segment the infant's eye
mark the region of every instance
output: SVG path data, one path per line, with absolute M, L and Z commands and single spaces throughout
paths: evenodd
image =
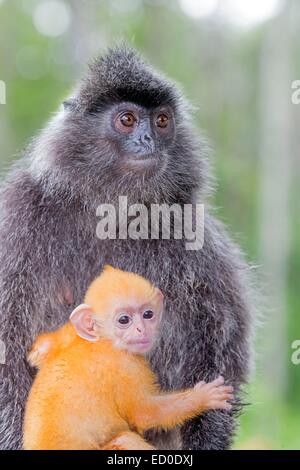
M 160 128 L 166 128 L 168 124 L 169 119 L 167 115 L 163 113 L 161 113 L 156 119 L 156 126 Z
M 123 327 L 126 327 L 130 325 L 132 321 L 131 317 L 128 315 L 124 313 L 118 317 L 118 324 Z
M 152 319 L 154 316 L 154 312 L 151 310 L 146 310 L 143 314 L 143 318 L 146 319 Z

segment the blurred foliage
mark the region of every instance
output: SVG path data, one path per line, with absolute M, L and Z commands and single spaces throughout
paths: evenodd
M 1 0 L 0 5 L 0 77 L 7 85 L 7 105 L 0 105 L 1 172 L 5 173 L 10 163 L 59 106 L 63 97 L 69 93 L 76 79 L 82 75 L 89 59 L 100 50 L 123 39 L 139 49 L 156 66 L 180 84 L 185 94 L 196 107 L 195 122 L 213 144 L 212 161 L 218 184 L 214 199 L 217 214 L 227 225 L 230 231 L 243 248 L 249 261 L 260 265 L 257 271 L 261 280 L 268 268 L 261 264 L 264 254 L 260 239 L 262 225 L 269 223 L 260 217 L 261 188 L 265 183 L 261 169 L 263 123 L 270 110 L 262 108 L 262 52 L 270 30 L 277 24 L 280 30 L 280 18 L 294 1 L 288 0 L 277 17 L 248 29 L 237 28 L 216 14 L 208 18 L 196 19 L 185 15 L 176 1 L 157 0 L 110 2 L 90 0 L 75 0 L 64 3 L 70 22 L 64 33 L 56 36 L 42 34 L 37 11 L 43 0 Z M 300 368 L 291 363 L 291 342 L 300 337 L 299 294 L 300 252 L 299 153 L 297 155 L 299 111 L 293 109 L 293 146 L 289 166 L 291 177 L 288 196 L 289 206 L 287 253 L 282 263 L 282 291 L 280 295 L 284 302 L 281 314 L 287 327 L 281 333 L 284 350 L 272 340 L 273 331 L 278 327 L 273 320 L 273 309 L 278 308 L 266 294 L 266 307 L 262 308 L 264 319 L 260 327 L 257 342 L 257 370 L 247 394 L 250 404 L 242 417 L 236 448 L 300 448 Z M 300 59 L 294 47 L 286 51 L 290 58 L 291 79 L 300 78 Z M 271 384 L 277 370 L 276 361 L 283 363 L 285 375 L 282 390 L 277 390 Z M 265 363 L 265 341 L 267 337 L 277 359 L 272 363 Z M 295 20 L 282 35 L 290 33 L 292 41 L 299 33 L 299 22 Z M 290 83 L 278 82 L 278 87 L 291 87 Z M 271 53 L 276 55 L 276 43 Z

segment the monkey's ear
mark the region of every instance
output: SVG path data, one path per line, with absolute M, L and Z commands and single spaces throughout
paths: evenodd
M 78 103 L 76 99 L 74 98 L 69 98 L 63 101 L 63 106 L 64 110 L 68 111 L 70 110 L 72 111 L 77 109 L 78 105 Z
M 73 325 L 76 331 L 78 336 L 89 341 L 95 342 L 99 340 L 99 335 L 95 329 L 95 322 L 93 316 L 93 312 L 90 306 L 86 304 L 81 304 L 73 310 L 70 316 L 70 321 Z

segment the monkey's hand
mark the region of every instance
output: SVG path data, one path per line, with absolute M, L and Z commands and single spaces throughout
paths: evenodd
M 233 399 L 233 388 L 224 384 L 224 378 L 220 376 L 215 380 L 209 383 L 201 382 L 197 383 L 194 387 L 182 391 L 153 396 L 154 395 L 145 396 L 143 400 L 136 400 L 132 403 L 131 422 L 140 432 L 153 428 L 171 429 L 178 425 L 182 425 L 186 421 L 207 411 L 218 409 L 231 410 L 232 406 L 227 400 Z
M 224 385 L 224 378 L 220 376 L 212 382 L 206 383 L 203 381 L 199 382 L 194 386 L 193 393 L 193 399 L 195 399 L 199 405 L 199 411 L 204 412 L 210 410 L 218 409 L 231 410 L 233 406 L 227 401 L 233 399 L 233 387 Z

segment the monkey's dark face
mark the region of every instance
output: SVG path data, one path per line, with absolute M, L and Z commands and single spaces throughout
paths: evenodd
M 49 171 L 56 186 L 75 196 L 79 195 L 92 204 L 100 199 L 107 202 L 115 202 L 120 195 L 127 196 L 129 203 L 143 202 L 149 203 L 189 201 L 193 192 L 205 182 L 206 170 L 206 160 L 200 158 L 202 151 L 200 142 L 196 137 L 191 126 L 188 108 L 174 86 L 149 68 L 134 52 L 116 49 L 96 61 L 91 68 L 87 78 L 74 96 L 65 103 L 65 110 L 57 118 L 49 132 L 44 135 L 44 148 L 38 147 L 38 160 L 46 153 L 50 156 L 46 165 L 46 171 Z
M 150 109 L 130 102 L 121 102 L 120 104 L 113 106 L 101 113 L 104 136 L 107 140 L 114 148 L 117 155 L 116 165 L 122 172 L 149 172 L 158 170 L 158 167 L 164 163 L 168 149 L 174 140 L 175 136 L 175 122 L 173 113 L 170 106 L 162 106 Z

